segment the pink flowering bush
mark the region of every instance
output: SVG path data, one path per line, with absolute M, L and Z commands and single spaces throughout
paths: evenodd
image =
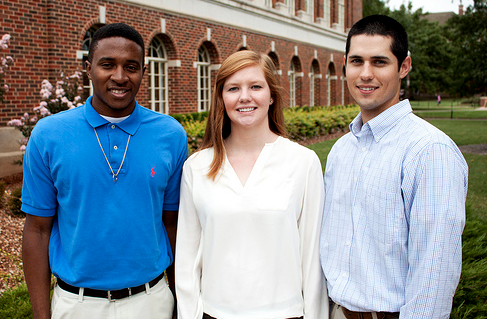
M 40 114 L 40 118 L 66 110 L 71 109 L 84 103 L 80 95 L 83 89 L 81 85 L 81 72 L 77 71 L 75 73 L 69 76 L 65 75 L 62 71 L 60 74 L 60 78 L 56 83 L 55 87 L 47 80 L 42 80 L 40 94 L 42 100 L 38 106 L 34 108 L 34 111 Z
M 78 71 L 67 77 L 62 71 L 55 87 L 47 80 L 42 80 L 40 93 L 41 101 L 38 106 L 33 108 L 34 117 L 26 113 L 20 119 L 13 119 L 7 123 L 9 126 L 13 126 L 22 132 L 24 137 L 20 142 L 21 146 L 19 150 L 24 151 L 32 131 L 37 121 L 52 114 L 71 109 L 84 103 L 80 95 L 83 89 L 81 85 L 82 78 L 80 72 Z
M 0 103 L 1 101 L 2 103 L 4 94 L 9 91 L 9 86 L 5 83 L 4 82 L 4 77 L 7 72 L 9 68 L 13 63 L 13 58 L 10 56 L 0 56 Z M 10 39 L 10 35 L 9 34 L 5 34 L 0 40 L 0 51 L 8 48 L 8 44 Z

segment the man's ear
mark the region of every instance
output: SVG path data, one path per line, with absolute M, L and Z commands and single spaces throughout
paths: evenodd
M 346 54 L 345 56 L 344 54 L 343 59 L 344 66 L 346 66 L 347 58 Z
M 85 62 L 85 66 L 88 78 L 90 79 L 88 80 L 92 80 L 91 73 L 91 64 L 88 60 L 86 61 Z
M 144 64 L 142 71 L 142 75 L 144 75 L 146 71 L 147 67 L 148 66 Z
M 407 56 L 402 63 L 399 71 L 400 75 L 401 80 L 402 79 L 407 76 L 407 75 L 411 69 L 412 63 L 411 57 L 409 56 Z

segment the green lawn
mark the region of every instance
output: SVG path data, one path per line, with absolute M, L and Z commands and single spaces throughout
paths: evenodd
M 455 99 L 450 98 L 446 99 L 442 99 L 440 106 L 437 106 L 436 99 L 432 100 L 416 101 L 418 100 L 410 100 L 410 103 L 413 109 L 434 109 L 456 107 L 466 107 L 464 108 L 473 107 L 478 107 L 480 102 L 479 98 L 474 99 L 472 98 Z
M 487 119 L 487 110 L 482 110 L 460 109 L 453 109 L 453 113 L 449 110 L 436 110 L 428 111 L 420 110 L 422 111 L 416 110 L 414 112 L 415 114 L 423 118 L 429 119 L 433 118 L 458 119 Z
M 487 156 L 468 154 L 464 154 L 469 167 L 469 184 L 466 207 L 467 222 L 463 235 L 463 263 L 461 279 L 454 298 L 451 319 L 476 319 L 487 318 Z M 475 120 L 451 120 L 430 120 L 430 122 L 451 137 L 458 145 L 487 144 L 487 121 Z M 336 139 L 307 146 L 316 152 L 325 168 L 327 155 Z

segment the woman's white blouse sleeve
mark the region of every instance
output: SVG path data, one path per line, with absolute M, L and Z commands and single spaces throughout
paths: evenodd
M 301 215 L 298 221 L 298 225 L 300 238 L 300 247 L 302 266 L 302 278 L 304 305 L 304 319 L 319 319 L 328 318 L 329 312 L 329 304 L 325 280 L 320 264 L 319 255 L 319 241 L 324 201 L 324 191 L 323 176 L 320 161 L 316 154 L 312 154 L 314 155 L 310 161 L 306 178 L 306 189 L 304 195 Z
M 176 290 L 178 314 L 178 319 L 201 319 L 203 313 L 200 295 L 201 275 L 201 237 L 202 231 L 198 215 L 193 200 L 193 173 L 188 160 L 183 167 L 183 173 L 181 183 L 181 188 L 179 212 L 176 244 L 175 263 Z

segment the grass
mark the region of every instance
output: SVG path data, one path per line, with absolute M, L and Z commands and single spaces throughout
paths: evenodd
M 453 109 L 453 113 L 451 110 L 444 110 L 422 111 L 415 110 L 414 113 L 420 117 L 428 119 L 432 118 L 463 119 L 487 119 L 487 110 L 473 110 L 457 109 Z
M 480 98 L 471 98 L 455 99 L 449 98 L 447 99 L 442 99 L 439 107 L 437 107 L 436 99 L 432 100 L 420 100 L 422 101 L 414 100 L 410 100 L 410 103 L 413 109 L 433 109 L 451 107 L 479 107 Z
M 487 196 L 487 156 L 470 154 L 463 154 L 469 166 L 469 185 L 466 206 L 466 213 L 467 217 L 465 229 L 463 235 L 463 261 L 461 278 L 453 302 L 451 319 L 487 319 Z M 463 120 L 430 120 L 430 122 L 451 137 L 458 145 L 487 144 L 487 121 Z M 327 156 L 336 139 L 307 146 L 316 152 L 322 162 L 323 169 L 325 168 Z
M 456 319 L 487 318 L 487 210 L 487 156 L 468 154 L 464 154 L 469 166 L 469 187 L 466 206 L 467 210 L 467 220 L 465 229 L 463 235 L 463 262 L 461 279 L 455 295 L 454 300 L 451 318 Z M 483 139 L 487 139 L 486 134 Z
M 32 318 L 32 309 L 30 304 L 30 300 L 28 294 L 27 288 L 25 284 L 17 286 L 15 289 L 5 291 L 0 298 L 0 318 L 7 318 L 11 319 L 24 318 Z
M 433 120 L 429 120 L 429 122 L 437 127 L 444 132 L 454 140 L 457 145 L 487 144 L 487 121 L 479 120 L 447 120 L 435 119 Z

